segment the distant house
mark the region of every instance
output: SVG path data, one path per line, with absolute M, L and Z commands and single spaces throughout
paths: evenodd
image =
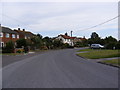
M 35 36 L 34 34 L 28 31 L 25 31 L 25 29 L 21 30 L 20 29 L 19 27 L 18 30 L 13 30 L 18 33 L 20 38 L 22 39 L 26 39 L 30 40 L 31 38 Z
M 58 37 L 56 39 L 62 40 L 63 43 L 67 43 L 72 46 L 74 46 L 74 39 L 77 37 L 72 37 L 65 35 L 58 35 Z
M 84 38 L 86 37 L 80 38 L 82 37 L 78 37 L 74 39 L 74 43 L 78 42 L 82 42 L 88 39 Z
M 14 31 L 9 28 L 0 26 L 1 30 L 0 35 L 0 41 L 1 39 L 0 43 L 0 47 L 2 47 L 6 46 L 6 43 L 10 41 L 10 40 L 14 42 L 15 44 L 15 41 L 19 39 L 19 34 L 18 33 Z
M 82 42 L 87 39 L 84 37 L 83 38 L 77 37 L 71 37 L 67 35 L 65 35 L 59 34 L 61 35 L 57 35 L 59 36 L 55 38 L 61 40 L 62 40 L 63 43 L 67 43 L 72 46 L 73 46 L 77 43 L 75 42 Z

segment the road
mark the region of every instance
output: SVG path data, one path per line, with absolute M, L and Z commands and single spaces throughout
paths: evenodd
M 3 88 L 117 88 L 118 86 L 118 68 L 113 67 L 101 64 L 87 60 L 84 59 L 75 55 L 77 49 L 64 49 L 66 50 L 62 50 L 52 51 L 41 54 L 36 55 L 25 59 L 21 61 L 15 62 L 4 67 L 3 68 Z

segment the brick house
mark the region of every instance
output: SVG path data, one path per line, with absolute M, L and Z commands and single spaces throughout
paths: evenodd
M 28 31 L 25 31 L 25 29 L 21 30 L 20 29 L 19 27 L 17 31 L 16 28 L 14 31 L 18 33 L 20 38 L 22 39 L 26 39 L 29 40 L 36 35 L 34 35 L 34 34 Z
M 19 34 L 18 33 L 14 31 L 9 28 L 1 26 L 0 25 L 1 30 L 0 35 L 0 41 L 1 39 L 0 43 L 0 47 L 2 47 L 6 46 L 6 43 L 10 41 L 10 40 L 14 42 L 15 44 L 16 40 L 20 39 L 19 38 Z

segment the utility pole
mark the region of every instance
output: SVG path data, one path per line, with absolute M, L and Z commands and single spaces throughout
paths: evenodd
M 73 40 L 71 39 L 71 46 L 73 46 Z M 71 36 L 72 38 L 72 32 L 74 31 L 71 31 Z

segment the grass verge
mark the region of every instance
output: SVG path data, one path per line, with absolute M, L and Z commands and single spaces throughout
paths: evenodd
M 114 60 L 110 60 L 100 61 L 102 63 L 109 64 L 117 66 L 120 66 L 120 62 L 119 59 L 112 59 Z
M 91 50 L 87 49 L 87 50 L 91 52 L 80 53 L 76 54 L 79 56 L 91 59 L 95 59 L 106 58 L 119 57 L 120 57 L 120 53 L 119 55 L 118 50 L 99 50 L 101 49 L 97 50 L 95 50 L 89 49 Z M 86 51 L 85 49 L 84 51 Z
M 90 51 L 92 51 L 92 49 L 82 49 L 78 51 L 76 52 L 79 52 Z

